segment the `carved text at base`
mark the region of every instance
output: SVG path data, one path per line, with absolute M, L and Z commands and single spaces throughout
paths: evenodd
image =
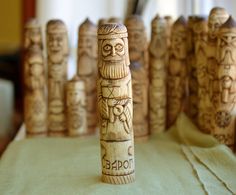
M 216 75 L 211 86 L 212 90 L 212 95 L 211 99 L 214 109 L 214 114 L 213 121 L 214 127 L 212 133 L 218 140 L 221 143 L 228 145 L 232 149 L 234 148 L 235 138 L 235 114 L 236 106 L 235 108 L 236 98 L 236 24 L 232 17 L 228 17 L 230 18 L 219 28 L 217 39 L 216 57 L 217 63 L 217 69 Z
M 61 136 L 65 135 L 66 131 L 66 117 L 65 108 L 66 110 L 65 101 L 65 86 L 67 78 L 67 63 L 69 51 L 68 44 L 68 40 L 66 27 L 64 23 L 60 20 L 52 20 L 47 23 L 47 38 L 48 68 L 48 107 L 49 111 L 48 114 L 48 123 L 49 135 L 54 136 Z
M 186 23 L 185 18 L 181 17 L 173 24 L 172 28 L 171 39 L 171 48 L 169 56 L 168 70 L 167 83 L 167 123 L 168 127 L 169 127 L 174 124 L 176 120 L 180 113 L 183 109 L 186 97 L 186 68 L 187 46 L 187 41 L 186 37 L 187 37 Z
M 86 103 L 85 86 L 83 80 L 81 80 L 76 76 L 71 79 L 71 80 L 67 82 L 66 93 L 66 97 L 67 105 L 66 103 L 67 109 L 67 127 L 69 136 L 80 136 L 89 134 L 87 127 Z
M 77 71 L 77 75 L 83 80 L 85 84 L 86 96 L 87 119 L 88 129 L 88 133 L 92 134 L 95 133 L 95 132 L 97 125 L 96 100 L 96 91 L 97 69 L 97 27 L 88 19 L 86 19 L 81 25 L 79 28 L 79 32 L 78 34 L 79 38 L 78 43 L 78 48 Z
M 150 130 L 152 134 L 164 131 L 166 127 L 166 74 L 167 52 L 168 48 L 167 41 L 166 28 L 166 23 L 164 19 L 157 16 L 152 20 L 152 34 L 150 43 L 149 47 L 150 65 L 150 92 L 149 99 L 150 97 L 149 106 L 149 110 Z
M 98 105 L 100 121 L 100 138 L 101 150 L 102 172 L 102 181 L 107 183 L 116 184 L 123 184 L 133 182 L 135 177 L 134 174 L 134 155 L 133 132 L 132 120 L 133 118 L 132 91 L 131 75 L 129 68 L 129 61 L 128 46 L 127 31 L 125 26 L 121 24 L 104 24 L 99 27 L 98 32 L 98 65 L 100 77 L 97 84 L 98 98 Z
M 133 99 L 134 113 L 134 120 L 133 118 L 134 132 L 135 140 L 140 140 L 147 139 L 149 134 L 148 119 L 148 89 L 149 85 L 148 74 L 149 69 L 148 58 L 148 47 L 146 34 L 144 24 L 141 18 L 136 15 L 132 15 L 126 19 L 125 24 L 128 30 L 129 49 L 130 61 L 131 62 L 130 66 L 132 78 Z

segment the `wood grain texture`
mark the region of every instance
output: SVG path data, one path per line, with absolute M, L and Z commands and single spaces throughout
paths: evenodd
M 68 44 L 68 39 L 67 30 L 65 24 L 60 20 L 50 20 L 47 24 L 47 52 L 48 58 L 47 56 L 48 70 L 48 110 L 49 108 L 48 117 L 48 123 L 49 121 L 48 127 L 50 136 L 64 136 L 66 132 L 66 115 L 65 111 L 66 109 L 65 102 L 66 104 L 65 97 L 65 87 L 67 79 L 67 64 L 69 51 Z
M 135 140 L 139 140 L 141 141 L 147 139 L 149 135 L 148 114 L 148 97 L 149 77 L 148 79 L 149 74 L 148 51 L 148 44 L 144 24 L 142 18 L 137 15 L 133 15 L 128 17 L 125 21 L 126 26 L 128 31 L 129 40 L 129 44 L 130 66 L 132 78 L 133 99 L 134 113 L 134 120 L 133 118 L 134 132 Z
M 167 26 L 165 19 L 157 16 L 152 20 L 152 28 L 151 39 L 149 47 L 150 71 L 149 104 L 149 114 L 150 130 L 151 134 L 160 133 L 166 129 L 166 100 L 167 98 L 166 93 L 166 75 L 168 43 L 167 34 L 166 30 Z
M 88 18 L 80 25 L 78 35 L 79 39 L 78 39 L 77 62 L 77 74 L 79 78 L 83 80 L 85 84 L 86 98 L 87 104 L 86 102 L 88 131 L 90 134 L 94 134 L 97 126 L 97 122 L 96 99 L 96 82 L 98 74 L 97 73 L 97 28 L 95 24 L 93 24 Z
M 133 115 L 132 86 L 129 65 L 130 65 L 128 49 L 127 28 L 121 24 L 108 23 L 100 26 L 98 30 L 98 60 L 99 78 L 97 83 L 98 99 L 98 105 L 100 124 L 100 138 L 101 150 L 102 172 L 102 181 L 106 183 L 117 184 L 124 184 L 133 182 L 135 177 L 134 172 L 134 154 L 133 121 L 132 123 Z
M 79 77 L 75 76 L 71 79 L 71 80 L 67 82 L 66 91 L 66 98 L 67 104 L 66 102 L 67 112 L 67 125 L 68 135 L 71 136 L 80 136 L 87 135 L 91 132 L 88 131 L 87 124 L 87 117 L 86 102 L 86 98 L 85 85 L 83 80 L 79 79 Z
M 183 110 L 186 99 L 186 93 L 187 81 L 186 77 L 187 73 L 187 37 L 186 20 L 181 15 L 175 22 L 172 27 L 171 38 L 171 45 L 169 57 L 168 70 L 167 93 L 167 128 L 174 124 L 181 111 Z

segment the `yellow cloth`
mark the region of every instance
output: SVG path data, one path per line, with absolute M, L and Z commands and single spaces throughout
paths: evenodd
M 11 143 L 7 150 L 0 161 L 0 194 L 3 195 L 25 195 L 32 194 L 41 195 L 54 194 L 58 195 L 89 194 L 151 194 L 168 195 L 179 194 L 194 195 L 209 194 L 220 195 L 236 193 L 236 159 L 233 153 L 225 146 L 219 145 L 215 139 L 210 136 L 200 133 L 184 114 L 181 114 L 176 123 L 167 133 L 160 134 L 150 138 L 147 143 L 135 143 L 136 180 L 134 183 L 123 185 L 114 185 L 102 183 L 100 179 L 101 168 L 99 139 L 97 137 L 77 138 L 40 138 L 28 139 Z

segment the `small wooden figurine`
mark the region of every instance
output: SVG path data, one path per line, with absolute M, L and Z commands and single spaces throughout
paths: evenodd
M 66 97 L 67 105 L 66 103 L 67 109 L 67 127 L 69 136 L 79 136 L 86 135 L 89 133 L 87 129 L 87 124 L 86 107 L 86 103 L 85 88 L 83 80 L 81 80 L 76 76 L 71 79 L 71 80 L 67 82 L 66 93 Z
M 151 39 L 149 47 L 150 65 L 150 88 L 149 99 L 150 97 L 149 104 L 149 112 L 150 128 L 151 134 L 159 133 L 165 130 L 166 126 L 166 69 L 166 61 L 168 46 L 167 46 L 166 23 L 164 19 L 157 16 L 152 20 L 152 28 Z
M 65 108 L 66 110 L 65 101 L 65 86 L 67 78 L 67 63 L 69 51 L 68 45 L 68 41 L 67 30 L 65 24 L 60 20 L 50 20 L 47 24 L 47 44 L 48 62 L 47 60 L 48 66 L 48 107 L 49 111 L 48 116 L 48 123 L 49 135 L 54 136 L 61 136 L 65 135 L 66 131 L 66 117 Z
M 27 136 L 45 136 L 47 133 L 47 106 L 45 86 L 46 86 L 45 77 L 46 77 L 45 72 L 45 67 L 44 60 L 41 49 L 35 45 L 30 47 L 27 51 L 24 60 L 24 115 L 24 119 L 26 127 Z
M 42 34 L 41 27 L 37 20 L 35 19 L 31 19 L 26 23 L 25 28 L 24 45 L 24 50 L 30 49 L 29 48 L 34 46 L 35 47 L 37 46 L 42 49 L 43 48 L 42 41 Z
M 168 127 L 169 127 L 174 124 L 181 111 L 183 110 L 186 97 L 186 72 L 187 44 L 187 37 L 186 20 L 181 15 L 173 25 L 171 35 L 171 50 L 169 56 L 167 87 L 167 123 Z
M 135 140 L 143 140 L 147 139 L 149 135 L 148 118 L 148 91 L 149 83 L 148 74 L 149 70 L 148 57 L 148 46 L 146 34 L 144 24 L 142 18 L 137 15 L 132 15 L 126 19 L 125 24 L 127 28 L 129 37 L 129 48 L 130 62 L 131 62 L 130 66 L 132 78 L 133 97 L 134 115 L 133 126 L 134 124 L 134 132 Z
M 213 121 L 214 127 L 212 130 L 212 134 L 217 138 L 219 142 L 228 145 L 233 151 L 235 140 L 235 115 L 236 105 L 235 107 L 236 99 L 236 24 L 231 15 L 228 20 L 219 28 L 217 35 L 217 42 L 216 55 L 217 65 L 216 75 L 211 86 L 212 90 L 212 95 L 211 100 L 214 108 L 213 113 Z
M 97 69 L 97 27 L 88 19 L 87 19 L 80 25 L 79 29 L 78 38 L 79 36 L 78 43 L 78 47 L 77 70 L 77 74 L 79 78 L 83 80 L 85 84 L 86 98 L 87 103 L 86 105 L 87 111 L 87 115 L 88 133 L 92 134 L 95 133 L 95 132 L 97 125 L 96 100 L 96 91 Z
M 171 39 L 170 41 L 171 37 L 171 31 L 173 23 L 173 20 L 171 16 L 165 16 L 164 18 L 166 22 L 166 31 L 167 45 L 169 49 L 171 45 Z
M 207 57 L 206 53 L 207 45 L 207 38 L 208 34 L 207 19 L 203 17 L 202 17 L 195 23 L 193 29 L 194 33 L 195 61 L 196 65 L 196 69 L 198 92 L 198 96 L 197 94 L 198 100 L 198 108 L 197 125 L 202 132 L 206 133 L 210 133 L 210 128 L 211 130 L 210 123 L 211 117 L 210 113 L 212 112 L 211 105 L 208 93 L 208 88 L 207 90 L 208 85 L 207 66 Z
M 100 76 L 97 83 L 98 99 L 98 105 L 100 121 L 100 138 L 101 150 L 102 172 L 102 181 L 107 183 L 116 184 L 124 184 L 133 182 L 135 178 L 134 167 L 134 153 L 133 122 L 132 124 L 133 115 L 132 90 L 131 75 L 129 67 L 130 63 L 129 58 L 127 32 L 126 27 L 122 24 L 106 23 L 108 24 L 101 25 L 98 30 L 98 67 Z

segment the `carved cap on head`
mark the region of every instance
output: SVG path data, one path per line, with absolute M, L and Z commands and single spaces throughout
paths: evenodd
M 158 33 L 162 31 L 162 29 L 163 31 L 166 25 L 166 20 L 163 18 L 162 18 L 158 15 L 154 17 L 151 23 L 152 27 L 152 32 L 154 33 Z
M 122 22 L 121 18 L 116 17 L 112 17 L 108 19 L 108 23 L 122 23 Z
M 209 18 L 214 17 L 228 17 L 228 13 L 227 12 L 224 8 L 220 7 L 215 7 L 210 11 Z
M 139 15 L 133 15 L 129 16 L 125 21 L 125 24 L 128 30 L 144 30 L 145 28 L 144 23 L 142 19 Z
M 54 20 L 50 20 L 47 24 L 47 32 L 50 33 L 67 33 L 67 29 L 66 26 L 62 20 L 56 19 Z
M 236 23 L 232 16 L 230 16 L 226 22 L 219 28 L 219 33 L 224 32 L 226 29 L 226 31 L 231 30 L 232 30 L 236 31 Z
M 186 26 L 187 24 L 187 23 L 184 17 L 182 16 L 181 16 L 174 22 L 173 27 L 174 28 L 177 26 Z
M 80 79 L 76 74 L 72 79 L 68 81 L 67 85 L 67 89 L 72 90 L 78 89 L 79 90 L 83 90 L 85 89 L 84 82 L 84 81 Z
M 95 24 L 90 21 L 89 18 L 86 18 L 84 22 L 80 25 L 79 30 L 79 35 L 91 35 L 96 36 L 97 32 L 97 28 Z
M 36 18 L 33 18 L 29 19 L 25 25 L 26 30 L 27 29 L 34 28 L 41 28 L 41 26 L 37 19 Z
M 127 38 L 128 36 L 126 27 L 123 24 L 119 23 L 105 23 L 107 24 L 103 24 L 99 26 L 97 34 L 98 35 L 98 39 L 110 39 L 123 38 Z

